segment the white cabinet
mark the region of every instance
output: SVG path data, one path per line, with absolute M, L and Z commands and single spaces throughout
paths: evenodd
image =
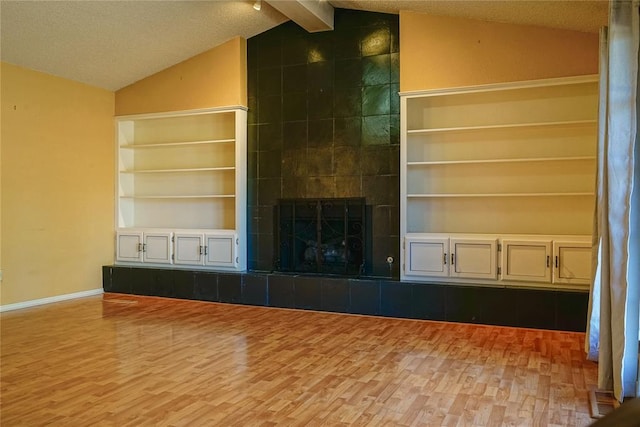
M 172 233 L 163 231 L 120 230 L 116 234 L 116 260 L 122 262 L 142 262 L 162 264 L 170 264 L 172 261 Z
M 591 244 L 589 236 L 545 236 L 523 235 L 490 235 L 438 234 L 407 234 L 404 240 L 402 279 L 414 281 L 465 283 L 510 286 L 529 286 L 583 288 L 591 282 Z
M 118 229 L 157 229 L 172 232 L 184 231 L 202 234 L 213 230 L 217 234 L 233 233 L 239 243 L 233 245 L 233 257 L 216 258 L 198 264 L 213 267 L 230 267 L 239 270 L 246 270 L 246 163 L 246 107 L 233 107 L 116 117 L 118 157 L 116 207 L 116 222 Z M 150 245 L 146 243 L 148 262 L 162 263 L 162 253 L 150 252 Z M 116 262 L 134 261 L 132 253 L 117 253 Z M 209 247 L 202 243 L 197 246 Z M 220 245 L 215 240 L 212 245 Z
M 581 284 L 586 285 L 590 284 L 591 276 L 592 245 L 590 242 L 568 241 L 554 241 L 553 245 L 554 261 L 554 275 L 553 279 L 554 283 Z
M 592 231 L 592 220 L 595 201 L 596 151 L 598 126 L 598 76 L 572 77 L 409 92 L 401 92 L 400 203 L 400 237 L 446 235 L 474 236 L 478 235 L 517 240 L 519 236 L 549 236 L 549 242 L 564 236 L 589 236 Z M 522 283 L 552 283 L 553 262 L 546 268 L 547 256 L 552 256 L 552 249 L 514 247 L 506 259 L 513 256 L 509 271 L 502 265 L 501 279 Z M 447 263 L 449 272 L 440 271 L 437 276 L 463 280 L 467 278 L 485 279 L 487 284 L 497 280 L 498 273 L 486 269 L 489 254 L 496 252 L 486 248 L 460 246 L 458 250 L 447 249 L 449 254 L 456 253 L 456 259 Z M 418 266 L 419 257 L 400 259 L 405 266 L 400 278 L 430 277 L 428 265 Z M 570 281 L 562 275 L 553 280 L 554 285 L 577 284 L 584 273 L 570 272 L 567 264 L 566 273 L 573 276 Z M 460 264 L 460 252 L 468 252 L 467 264 Z M 414 256 L 406 249 L 403 256 Z M 545 260 L 542 268 L 538 258 Z
M 448 253 L 449 249 L 449 239 L 434 237 L 430 238 L 420 237 L 407 237 L 405 241 L 406 260 L 405 267 L 405 271 L 407 275 L 411 275 L 435 277 L 447 277 L 449 274 Z
M 533 282 L 551 282 L 551 241 L 519 240 L 514 240 L 506 239 L 502 241 L 502 279 L 507 280 Z
M 442 277 L 475 278 L 496 279 L 497 271 L 497 239 L 489 239 L 465 237 L 442 237 L 408 236 L 405 240 L 405 258 L 407 262 L 404 269 L 404 275 L 411 276 Z
M 235 268 L 238 262 L 237 249 L 239 242 L 237 236 L 233 233 L 226 232 L 208 233 L 197 233 L 181 232 L 175 234 L 175 256 L 174 263 L 180 265 L 196 265 L 226 268 Z
M 497 279 L 497 239 L 459 238 L 451 238 L 450 243 L 450 274 L 452 277 L 465 278 Z

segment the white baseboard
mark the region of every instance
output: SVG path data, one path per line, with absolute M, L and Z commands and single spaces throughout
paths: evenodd
M 57 302 L 91 296 L 99 295 L 103 293 L 103 289 L 101 288 L 91 290 L 68 294 L 27 301 L 13 304 L 0 305 L 0 313 L 3 312 L 27 308 Z

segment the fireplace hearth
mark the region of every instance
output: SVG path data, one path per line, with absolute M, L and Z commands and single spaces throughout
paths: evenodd
M 365 269 L 366 237 L 365 215 L 366 209 L 364 198 L 334 198 L 306 199 L 279 199 L 274 217 L 276 224 L 275 252 L 276 257 L 274 269 L 280 272 L 285 272 L 349 276 L 361 276 Z

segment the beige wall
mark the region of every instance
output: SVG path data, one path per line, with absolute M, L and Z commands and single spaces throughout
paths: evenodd
M 246 40 L 239 36 L 223 44 L 128 86 L 116 92 L 116 115 L 120 115 L 185 110 L 236 105 L 247 106 Z
M 114 200 L 114 96 L 112 92 L 3 63 L 1 68 L 1 159 L 1 236 L 3 279 L 0 291 L 0 304 L 3 305 L 102 288 L 101 266 L 113 262 Z
M 401 91 L 420 90 L 556 77 L 560 77 L 598 73 L 598 34 L 585 33 L 530 26 L 507 24 L 429 15 L 410 12 L 400 12 L 400 73 Z

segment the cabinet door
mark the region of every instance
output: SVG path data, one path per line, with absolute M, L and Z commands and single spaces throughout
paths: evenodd
M 581 284 L 589 284 L 591 280 L 591 266 L 592 248 L 591 243 L 582 242 L 554 241 L 553 245 L 554 261 L 554 283 Z
M 172 261 L 171 257 L 172 251 L 171 232 L 145 232 L 144 235 L 144 248 L 143 246 L 144 261 L 151 263 L 161 263 L 170 264 Z
M 413 238 L 407 237 L 405 241 L 406 254 L 405 259 L 405 274 L 410 275 L 445 277 L 449 275 L 449 265 L 448 258 L 449 238 Z
M 236 263 L 235 246 L 236 239 L 234 234 L 225 235 L 207 234 L 205 236 L 205 255 L 204 260 L 205 265 L 227 267 L 235 267 Z
M 131 262 L 143 262 L 143 233 L 136 231 L 118 231 L 116 234 L 116 261 Z
M 534 241 L 502 240 L 502 279 L 507 280 L 536 282 L 551 282 L 551 241 Z
M 451 277 L 497 279 L 497 239 L 471 239 L 451 238 L 450 243 L 450 273 Z
M 203 240 L 204 236 L 202 234 L 184 233 L 175 233 L 174 264 L 197 265 L 203 265 L 204 247 Z

